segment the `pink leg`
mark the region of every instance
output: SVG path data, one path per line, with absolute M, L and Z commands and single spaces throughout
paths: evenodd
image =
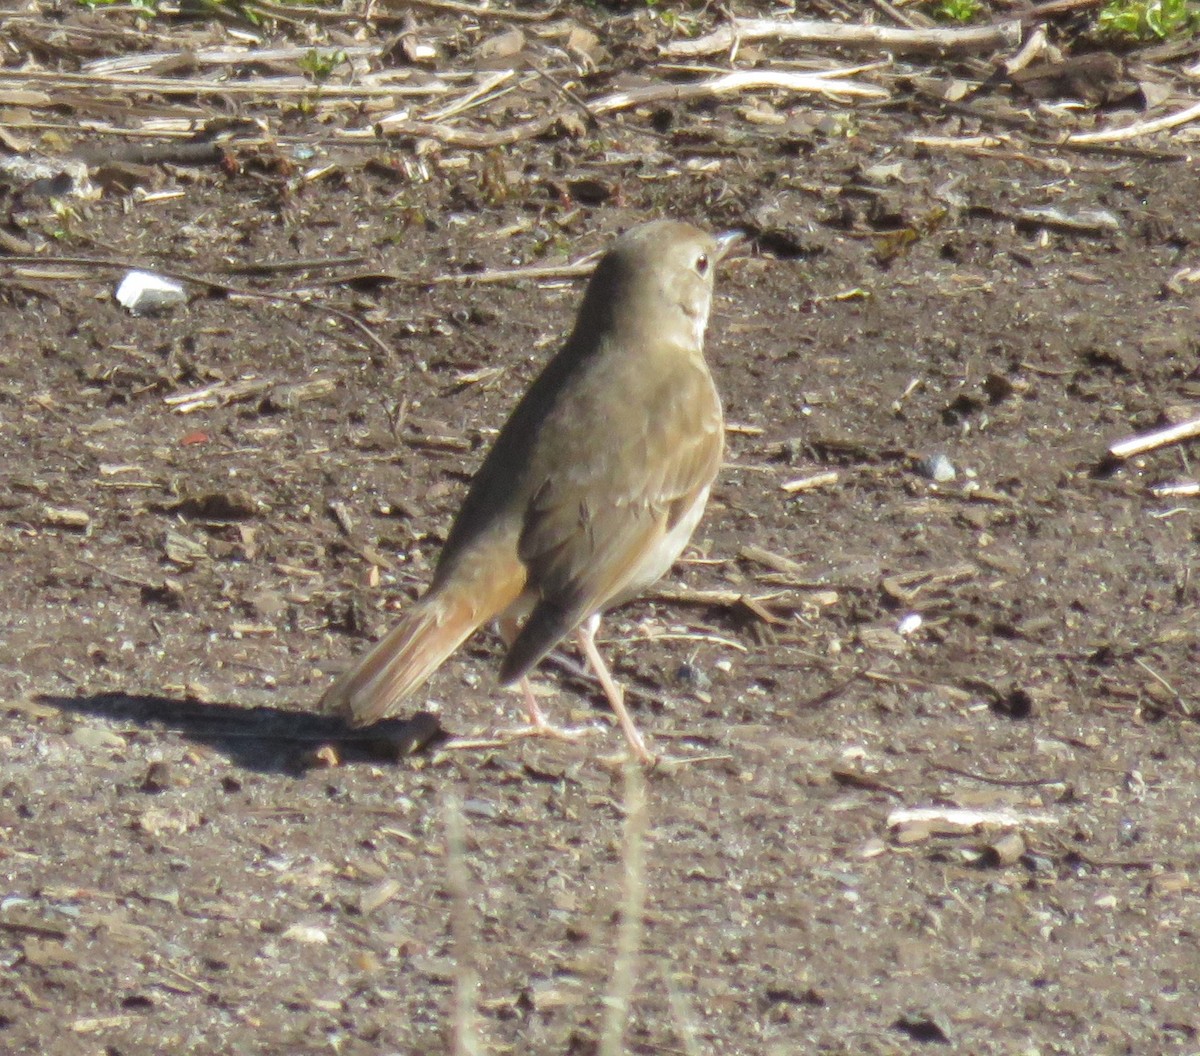
M 647 748 L 642 736 L 636 727 L 625 706 L 623 692 L 613 679 L 595 644 L 595 634 L 599 625 L 599 614 L 593 614 L 577 629 L 576 636 L 579 647 L 598 678 L 633 754 L 642 764 L 651 765 L 656 761 L 655 757 Z
M 524 708 L 528 725 L 518 729 L 499 731 L 508 736 L 541 736 L 574 742 L 595 731 L 592 727 L 566 728 L 553 725 L 546 717 L 536 700 L 529 677 L 525 676 L 520 679 L 520 685 L 523 696 Z M 508 645 L 515 638 L 517 627 L 516 621 L 502 618 L 499 622 L 499 628 L 502 639 Z

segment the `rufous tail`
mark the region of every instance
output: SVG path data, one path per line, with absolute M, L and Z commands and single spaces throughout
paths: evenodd
M 492 613 L 479 614 L 478 607 L 450 593 L 423 598 L 402 615 L 401 622 L 333 682 L 322 698 L 321 710 L 339 714 L 355 725 L 368 725 L 395 713 L 401 704 L 425 682 L 454 650 Z

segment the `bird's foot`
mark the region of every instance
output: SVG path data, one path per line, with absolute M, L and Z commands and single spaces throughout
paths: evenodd
M 561 727 L 551 723 L 539 714 L 537 718 L 531 718 L 524 726 L 501 729 L 497 731 L 496 736 L 507 741 L 531 737 L 543 737 L 572 743 L 576 743 L 586 737 L 601 732 L 602 728 L 594 725 L 575 727 Z
M 466 751 L 501 748 L 523 738 L 542 737 L 569 743 L 576 743 L 587 737 L 603 731 L 600 726 L 560 727 L 544 721 L 540 723 L 530 723 L 517 727 L 500 728 L 483 737 L 465 738 L 454 738 L 442 746 L 444 751 Z
M 654 753 L 643 747 L 642 753 L 634 750 L 597 758 L 600 763 L 615 770 L 621 769 L 629 762 L 631 757 L 643 766 L 648 773 L 672 774 L 686 767 L 707 763 L 726 762 L 736 758 L 730 754 L 709 754 L 693 756 L 680 756 Z

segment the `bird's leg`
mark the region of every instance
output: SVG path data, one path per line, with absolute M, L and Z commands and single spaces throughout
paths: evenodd
M 523 696 L 525 712 L 529 727 L 529 733 L 547 733 L 555 729 L 551 723 L 547 720 L 536 700 L 529 677 L 525 676 L 520 679 L 520 686 Z
M 499 731 L 504 735 L 513 737 L 528 736 L 542 736 L 574 742 L 586 735 L 595 732 L 592 727 L 566 728 L 553 725 L 546 717 L 536 700 L 529 677 L 524 676 L 519 680 L 528 726 L 510 730 Z M 518 628 L 516 620 L 508 617 L 501 617 L 498 621 L 498 628 L 502 639 L 507 646 L 515 639 Z
M 599 625 L 599 614 L 593 614 L 576 629 L 576 639 L 581 651 L 599 680 L 632 752 L 642 764 L 651 765 L 657 760 L 647 748 L 643 738 L 625 707 L 623 692 L 614 680 L 595 643 L 595 635 Z

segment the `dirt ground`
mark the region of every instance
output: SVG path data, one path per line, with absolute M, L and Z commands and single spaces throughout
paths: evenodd
M 1112 465 L 1113 441 L 1200 414 L 1200 286 L 1178 278 L 1200 246 L 1200 169 L 1187 131 L 1098 151 L 1059 149 L 1025 133 L 977 150 L 920 147 L 912 137 L 996 130 L 968 108 L 931 102 L 893 69 L 872 75 L 894 94 L 883 104 L 778 94 L 641 107 L 499 148 L 341 135 L 377 114 L 197 97 L 189 106 L 264 123 L 216 164 L 126 159 L 91 172 L 106 190 L 93 200 L 1 187 L 4 229 L 44 260 L 0 259 L 0 876 L 0 1051 L 15 1053 L 418 1053 L 448 1051 L 456 993 L 475 967 L 481 1052 L 592 1053 L 609 993 L 628 862 L 619 733 L 565 651 L 538 679 L 553 717 L 600 727 L 582 744 L 523 741 L 448 750 L 445 738 L 482 738 L 518 719 L 518 698 L 494 686 L 498 641 L 481 632 L 446 665 L 389 739 L 313 714 L 326 682 L 418 593 L 487 441 L 570 323 L 578 280 L 457 281 L 471 274 L 574 262 L 634 222 L 665 215 L 757 236 L 752 252 L 721 265 L 708 350 L 730 423 L 729 455 L 694 545 L 657 595 L 610 615 L 600 636 L 651 744 L 689 763 L 646 775 L 644 926 L 628 1053 L 1194 1054 L 1200 1051 L 1200 803 L 1198 497 L 1151 489 L 1198 478 L 1186 442 Z M 30 25 L 48 18 L 92 57 L 123 53 L 132 13 L 19 7 L 4 29 L 6 63 L 73 69 L 65 47 L 33 48 Z M 576 94 L 597 91 L 672 28 L 640 4 L 626 11 L 565 7 L 561 19 L 597 34 L 597 70 Z M 112 298 L 124 262 L 186 272 L 275 300 L 190 283 L 185 307 L 135 318 Z M 79 99 L 7 134 L 34 147 L 117 151 L 128 140 L 84 132 Z M 447 69 L 511 26 L 413 9 Z M 445 831 L 448 799 L 462 804 L 469 910 L 452 899 Z M 903 822 L 892 812 L 929 806 L 1008 814 L 992 828 Z M 229 26 L 156 23 L 152 32 L 229 44 Z M 1003 85 L 983 95 L 1048 123 L 1050 113 Z M 1078 127 L 1108 127 L 1142 113 L 1071 110 Z M 529 49 L 550 48 L 553 22 L 525 25 Z

